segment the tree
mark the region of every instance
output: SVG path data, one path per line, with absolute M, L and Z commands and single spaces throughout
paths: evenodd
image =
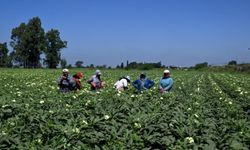
M 124 68 L 124 66 L 123 61 L 120 66 L 120 68 Z
M 70 64 L 66 67 L 68 68 L 72 68 L 72 65 Z
M 21 23 L 18 27 L 12 29 L 11 38 L 12 41 L 10 42 L 11 48 L 12 46 L 14 51 L 10 54 L 14 54 L 12 56 L 15 61 L 15 63 L 21 66 L 26 66 L 27 62 L 26 64 L 27 57 L 26 44 L 23 37 L 25 32 L 26 26 L 26 24 L 25 23 Z
M 0 43 L 0 67 L 7 67 L 9 63 L 8 64 L 9 60 L 8 55 L 8 51 L 9 51 L 7 47 L 7 43 L 6 42 L 4 43 Z
M 11 44 L 15 52 L 15 54 L 17 58 L 20 62 L 18 62 L 26 68 L 30 68 L 31 67 L 35 68 L 39 67 L 40 63 L 40 56 L 45 47 L 45 41 L 44 30 L 41 25 L 41 21 L 39 17 L 35 17 L 31 19 L 30 19 L 27 25 L 25 23 L 21 23 L 17 28 L 12 29 L 12 33 L 11 38 L 12 39 Z
M 23 39 L 26 44 L 27 56 L 27 67 L 37 68 L 40 64 L 40 56 L 45 47 L 45 43 L 44 30 L 41 25 L 41 21 L 39 17 L 35 17 L 30 20 L 29 21 L 27 25 L 25 30 Z
M 67 64 L 67 63 L 66 59 L 61 59 L 60 64 L 62 68 L 66 68 Z
M 82 68 L 83 66 L 83 61 L 78 61 L 80 60 L 76 61 L 75 66 L 78 68 Z
M 196 69 L 200 69 L 208 67 L 208 63 L 206 62 L 202 63 L 200 63 L 196 64 L 194 68 Z
M 237 61 L 233 60 L 229 61 L 228 65 L 237 65 Z
M 46 57 L 45 62 L 47 64 L 48 68 L 56 68 L 58 65 L 61 59 L 61 55 L 60 51 L 61 49 L 66 47 L 67 46 L 67 42 L 66 41 L 62 41 L 60 37 L 60 33 L 59 31 L 55 29 L 51 29 L 51 30 L 47 32 L 45 36 L 46 42 L 46 46 L 45 53 Z

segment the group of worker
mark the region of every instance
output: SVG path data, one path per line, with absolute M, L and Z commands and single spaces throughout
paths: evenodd
M 57 81 L 57 82 L 59 86 L 59 90 L 64 93 L 66 92 L 79 90 L 82 88 L 81 81 L 81 80 L 84 76 L 84 74 L 78 71 L 75 75 L 71 76 L 68 69 L 63 69 L 62 74 L 62 75 Z M 155 82 L 147 78 L 146 73 L 142 72 L 139 77 L 138 79 L 133 82 L 132 81 L 132 86 L 135 88 L 136 92 L 141 92 L 141 91 L 149 89 L 154 86 Z M 168 70 L 164 70 L 163 75 L 160 79 L 158 88 L 160 93 L 165 93 L 170 91 L 173 86 L 173 80 L 171 76 L 170 75 L 170 71 Z M 100 70 L 96 70 L 94 75 L 92 75 L 90 79 L 86 81 L 89 85 L 90 83 L 90 88 L 92 91 L 96 91 L 105 87 L 105 83 L 101 78 L 102 74 Z M 125 76 L 121 78 L 114 84 L 114 88 L 119 91 L 123 91 L 128 89 L 129 84 L 131 81 L 130 76 Z

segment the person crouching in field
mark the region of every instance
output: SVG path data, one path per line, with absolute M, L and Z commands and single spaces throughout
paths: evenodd
M 87 81 L 91 86 L 91 90 L 94 91 L 98 90 L 104 87 L 104 81 L 101 80 L 101 74 L 102 74 L 100 70 L 96 70 L 95 75 L 94 75 Z
M 163 76 L 160 80 L 159 85 L 159 89 L 161 93 L 165 93 L 170 91 L 173 86 L 173 80 L 170 76 L 170 72 L 169 70 L 165 70 L 163 73 Z
M 153 81 L 146 78 L 146 74 L 145 73 L 141 73 L 139 79 L 135 80 L 132 84 L 136 90 L 136 92 L 141 92 L 142 90 L 146 90 L 151 88 L 154 84 L 154 83 Z
M 116 90 L 120 91 L 124 91 L 124 90 L 128 89 L 128 83 L 130 83 L 130 77 L 128 76 L 124 77 L 123 77 L 118 80 L 114 85 L 116 89 Z
M 81 81 L 81 80 L 84 76 L 84 74 L 80 72 L 77 72 L 74 76 L 73 74 L 73 79 L 75 82 L 74 90 L 75 89 L 76 90 L 80 90 L 82 88 Z
M 69 74 L 69 70 L 67 69 L 63 69 L 62 74 L 62 75 L 57 81 L 57 82 L 59 86 L 59 91 L 65 93 L 73 90 L 74 84 L 75 86 L 75 81 L 73 79 Z

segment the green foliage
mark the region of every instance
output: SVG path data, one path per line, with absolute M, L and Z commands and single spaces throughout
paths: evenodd
M 61 70 L 50 70 L 42 69 L 38 70 L 14 69 L 0 69 L 0 119 L 1 123 L 0 130 L 0 149 L 249 149 L 250 145 L 250 114 L 249 109 L 250 91 L 250 76 L 246 74 L 214 73 L 191 71 L 172 71 L 172 76 L 174 79 L 174 88 L 170 93 L 160 94 L 157 89 L 157 85 L 163 70 L 157 69 L 146 72 L 148 77 L 155 81 L 156 85 L 151 89 L 140 94 L 133 94 L 134 90 L 130 85 L 128 91 L 118 92 L 112 87 L 119 77 L 126 75 L 130 75 L 132 81 L 136 79 L 141 71 L 133 70 L 129 71 L 123 70 L 102 70 L 102 78 L 106 84 L 105 88 L 95 93 L 89 91 L 89 84 L 84 82 L 94 73 L 93 69 L 84 71 L 85 76 L 82 82 L 83 87 L 80 91 L 64 94 L 58 92 L 56 80 L 61 74 Z M 73 74 L 79 71 L 79 69 L 71 69 L 69 73 Z
M 35 68 L 39 67 L 40 63 L 40 55 L 45 47 L 45 43 L 44 30 L 41 25 L 41 21 L 39 17 L 35 17 L 31 19 L 30 19 L 28 23 L 27 24 L 23 23 L 22 23 L 17 27 L 13 29 L 12 28 L 12 33 L 11 37 L 12 41 L 11 42 L 11 46 L 13 47 L 16 57 L 15 61 L 18 61 L 18 63 L 26 68 Z
M 124 68 L 124 63 L 122 62 L 120 66 L 120 68 Z
M 77 62 L 76 60 L 75 66 L 78 68 L 82 68 L 83 66 L 83 61 L 78 60 Z
M 161 62 L 155 63 L 140 63 L 134 62 L 128 63 L 127 61 L 128 65 L 127 63 L 126 69 L 137 69 L 144 70 L 148 70 L 156 68 L 161 68 L 162 67 Z
M 0 67 L 7 67 L 10 61 L 8 57 L 8 51 L 9 51 L 7 47 L 7 43 L 0 43 Z
M 70 64 L 65 68 L 72 68 L 72 65 Z
M 209 67 L 209 71 L 223 72 L 227 71 L 228 72 L 235 72 L 235 73 L 239 72 L 250 73 L 250 64 L 248 63 L 244 63 L 246 64 L 229 65 L 223 66 L 217 66 Z
M 208 63 L 206 62 L 202 63 L 199 63 L 195 65 L 194 69 L 198 70 L 199 69 L 207 68 L 208 67 Z
M 12 42 L 11 40 L 10 45 L 13 47 L 14 51 L 12 53 L 13 60 L 14 60 L 16 64 L 18 64 L 22 66 L 23 66 L 27 63 L 25 63 L 27 58 L 26 53 L 26 47 L 25 43 L 24 38 L 23 38 L 26 26 L 26 24 L 25 23 L 21 23 L 18 27 L 12 29 L 11 38 Z
M 61 68 L 66 68 L 67 64 L 67 63 L 66 59 L 61 59 L 60 62 Z
M 28 23 L 26 23 L 28 24 L 22 23 L 17 27 L 12 29 L 10 46 L 11 45 L 13 47 L 12 60 L 14 63 L 25 68 L 36 68 L 41 67 L 40 60 L 40 55 L 44 52 L 46 57 L 44 63 L 50 68 L 56 68 L 60 61 L 61 57 L 60 51 L 61 49 L 66 47 L 67 46 L 67 42 L 61 40 L 59 31 L 55 29 L 52 29 L 45 34 L 41 21 L 39 17 L 35 17 L 31 19 L 30 19 Z
M 60 49 L 61 51 L 61 49 L 66 47 L 67 46 L 67 42 L 66 41 L 62 41 L 60 37 L 60 33 L 59 31 L 55 29 L 51 29 L 51 30 L 47 32 L 45 36 L 46 40 L 46 48 L 45 53 L 46 57 L 45 62 L 47 64 L 48 68 L 56 68 L 58 65 L 61 59 Z
M 230 62 L 229 60 L 228 65 L 237 65 L 237 61 L 233 60 L 231 61 Z

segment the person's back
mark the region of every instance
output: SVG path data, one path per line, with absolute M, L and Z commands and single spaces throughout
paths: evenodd
M 152 80 L 148 79 L 147 78 L 144 82 L 144 86 L 146 89 L 150 89 L 154 84 L 154 82 Z
M 127 89 L 128 87 L 128 83 L 130 82 L 130 78 L 128 75 L 127 77 L 123 77 L 114 84 L 115 88 L 119 91 L 122 91 Z
M 81 78 L 83 78 L 84 75 L 82 74 L 84 73 L 78 72 L 73 76 L 74 81 L 76 82 L 75 85 L 74 89 L 77 90 L 77 89 L 80 90 L 82 88 L 81 81 L 80 82 Z
M 148 79 L 144 73 L 141 73 L 140 78 L 134 81 L 132 84 L 136 89 L 138 91 L 140 91 L 146 89 L 150 89 L 154 84 L 154 82 L 153 81 Z
M 100 86 L 101 80 L 96 76 L 98 75 L 94 75 L 91 77 L 91 81 L 96 85 L 93 87 L 99 88 Z
M 72 90 L 74 86 L 75 83 L 73 79 L 69 74 L 69 73 L 68 69 L 63 69 L 63 74 L 62 76 L 58 78 L 57 83 L 58 83 L 60 92 L 68 92 Z
M 103 88 L 104 84 L 104 83 L 101 79 L 101 74 L 100 70 L 96 70 L 95 76 L 94 74 L 87 82 L 91 85 L 91 90 L 98 90 L 102 88 Z

